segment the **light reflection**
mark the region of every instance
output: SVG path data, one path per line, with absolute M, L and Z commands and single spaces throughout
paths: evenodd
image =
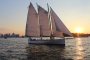
M 82 43 L 82 39 L 81 38 L 77 38 L 76 41 L 76 53 L 75 60 L 84 60 L 84 51 L 83 53 L 84 49 L 82 45 L 84 45 Z

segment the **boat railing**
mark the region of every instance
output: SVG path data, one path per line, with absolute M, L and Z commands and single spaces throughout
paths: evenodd
M 65 38 L 59 37 L 53 37 L 53 39 L 50 39 L 50 37 L 30 37 L 30 40 L 34 40 L 32 41 L 37 40 L 55 40 L 59 39 L 63 39 Z

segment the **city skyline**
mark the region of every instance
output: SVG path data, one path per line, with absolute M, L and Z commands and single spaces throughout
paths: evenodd
M 90 27 L 89 29 L 90 20 L 88 19 L 90 19 L 89 15 L 90 17 L 90 6 L 89 8 L 90 4 L 90 1 L 88 0 L 67 0 L 69 1 L 63 0 L 64 1 L 60 0 L 51 0 L 53 1 L 49 0 L 42 0 L 44 1 L 36 0 L 37 1 L 33 0 L 24 0 L 26 1 L 22 0 L 23 1 L 17 0 L 13 1 L 11 0 L 5 1 L 7 0 L 0 0 L 0 9 L 1 7 L 0 14 L 1 12 L 0 17 L 0 25 L 1 23 L 0 28 L 0 33 L 13 33 L 11 32 L 17 33 L 21 35 L 24 35 L 25 33 L 26 21 L 27 19 L 28 7 L 30 4 L 31 1 L 34 6 L 36 10 L 36 3 L 37 3 L 41 6 L 45 8 L 47 11 L 47 3 L 51 6 L 56 13 L 67 27 L 71 32 L 75 32 L 86 33 L 90 33 Z

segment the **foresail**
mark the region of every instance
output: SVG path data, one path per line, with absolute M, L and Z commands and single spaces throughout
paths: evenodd
M 34 7 L 33 6 L 31 2 L 29 8 L 28 13 L 26 26 L 26 36 L 35 36 L 33 37 L 37 36 L 36 37 L 40 36 L 40 28 L 39 23 L 38 16 L 37 12 L 36 12 Z
M 40 35 L 43 36 L 50 36 L 51 34 L 51 32 L 49 22 L 50 22 L 48 18 L 48 12 L 44 9 L 42 7 L 38 6 L 38 12 L 39 18 L 40 30 Z
M 70 36 L 72 36 L 70 32 L 60 19 L 52 9 L 51 8 L 52 14 L 52 16 L 54 19 L 56 27 L 56 31 L 65 33 L 66 34 Z

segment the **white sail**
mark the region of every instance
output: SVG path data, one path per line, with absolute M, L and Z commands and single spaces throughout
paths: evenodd
M 52 12 L 50 12 L 51 14 L 51 25 L 52 35 L 55 31 L 56 33 L 56 27 L 54 19 L 52 15 Z
M 42 7 L 38 6 L 38 12 L 39 18 L 40 30 L 40 35 L 43 36 L 50 36 L 51 34 L 51 32 L 49 22 L 50 22 L 48 18 L 48 12 L 44 9 Z
M 60 19 L 52 9 L 51 7 L 51 14 L 54 19 L 54 22 L 56 26 L 56 31 L 54 35 L 60 36 L 59 35 L 59 34 L 63 35 L 61 34 L 62 32 L 70 36 L 72 36 L 70 32 L 63 23 Z
M 29 8 L 28 13 L 26 26 L 26 36 L 35 36 L 33 37 L 37 36 L 36 37 L 40 36 L 40 28 L 39 23 L 38 16 L 37 12 L 36 12 L 34 7 L 33 6 L 31 2 Z

